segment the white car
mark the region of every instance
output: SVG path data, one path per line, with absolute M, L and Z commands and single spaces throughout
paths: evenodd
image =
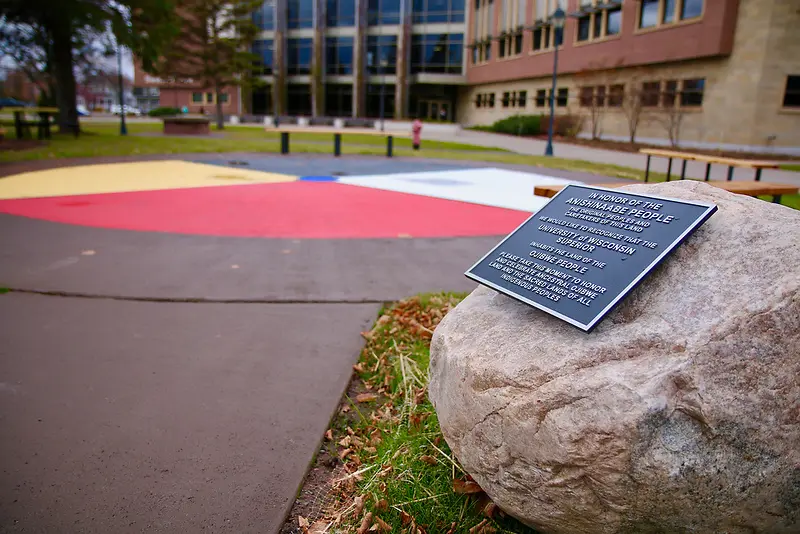
M 141 110 L 138 108 L 126 105 L 124 107 L 126 115 L 130 115 L 141 116 L 142 114 Z M 111 113 L 115 115 L 120 115 L 120 106 L 117 104 L 111 106 Z

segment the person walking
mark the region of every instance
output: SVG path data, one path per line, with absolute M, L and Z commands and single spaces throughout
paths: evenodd
M 421 142 L 422 123 L 418 118 L 413 121 L 412 126 L 412 142 L 414 150 L 419 150 Z

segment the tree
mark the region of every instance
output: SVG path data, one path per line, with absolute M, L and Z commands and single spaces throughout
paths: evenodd
M 676 94 L 673 92 L 666 92 L 662 94 L 664 106 L 655 117 L 656 122 L 662 125 L 666 130 L 671 147 L 679 147 L 681 129 L 685 113 L 684 109 L 676 103 Z
M 641 121 L 644 116 L 644 107 L 642 99 L 642 92 L 640 88 L 640 84 L 637 77 L 634 76 L 630 81 L 627 88 L 621 96 L 621 107 L 627 123 L 629 135 L 629 140 L 631 144 L 635 143 L 636 134 Z
M 216 102 L 216 120 L 218 129 L 224 129 L 221 94 L 223 87 L 250 84 L 253 62 L 259 58 L 251 52 L 251 46 L 259 30 L 249 15 L 263 4 L 263 0 L 182 0 L 179 14 L 182 20 L 180 32 L 156 70 L 164 79 L 187 78 L 214 90 Z
M 59 111 L 57 122 L 61 130 L 80 131 L 76 104 L 76 60 L 93 43 L 110 31 L 117 42 L 132 49 L 147 67 L 153 63 L 176 30 L 173 0 L 4 0 L 0 5 L 0 39 L 8 49 L 17 51 L 11 57 L 29 55 L 34 66 L 41 66 L 50 77 Z

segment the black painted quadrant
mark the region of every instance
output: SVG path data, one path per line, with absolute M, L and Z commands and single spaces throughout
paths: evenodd
M 617 190 L 570 184 L 466 272 L 466 276 L 562 319 L 588 332 L 665 257 L 716 211 L 716 205 L 621 192 Z

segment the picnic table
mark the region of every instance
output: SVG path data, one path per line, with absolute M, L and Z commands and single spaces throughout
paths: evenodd
M 780 203 L 782 194 L 797 194 L 800 189 L 798 186 L 777 183 L 761 182 L 707 181 L 709 185 L 720 188 L 729 192 L 753 197 L 762 196 L 772 196 L 775 203 Z M 551 198 L 566 186 L 559 184 L 557 185 L 545 185 L 535 186 L 533 195 Z M 615 188 L 631 184 L 631 183 L 617 183 L 608 184 L 590 184 L 598 187 L 611 188 Z
M 410 138 L 412 134 L 408 133 L 383 131 L 366 128 L 334 128 L 312 127 L 288 127 L 266 128 L 266 132 L 273 131 L 280 132 L 281 142 L 281 154 L 289 154 L 290 148 L 289 139 L 290 133 L 308 133 L 333 134 L 333 154 L 338 158 L 341 154 L 341 138 L 342 134 L 353 134 L 386 137 L 387 157 L 393 157 L 393 137 Z
M 714 164 L 728 165 L 727 181 L 733 180 L 734 167 L 750 168 L 755 170 L 755 181 L 760 181 L 761 175 L 763 169 L 778 169 L 779 165 L 775 162 L 723 157 L 692 153 L 658 149 L 641 149 L 639 152 L 647 156 L 645 178 L 644 182 L 648 181 L 651 157 L 663 157 L 668 159 L 667 174 L 666 181 L 670 181 L 671 175 L 672 159 L 678 159 L 683 161 L 680 180 L 685 179 L 685 174 L 687 161 L 696 161 L 706 163 L 706 169 L 704 181 L 709 181 L 711 165 Z
M 0 111 L 13 112 L 15 130 L 17 139 L 22 139 L 26 137 L 32 137 L 30 126 L 37 126 L 37 139 L 51 139 L 50 119 L 54 114 L 58 113 L 58 108 L 52 107 L 4 107 Z M 26 113 L 39 113 L 39 121 L 33 121 L 25 120 Z

